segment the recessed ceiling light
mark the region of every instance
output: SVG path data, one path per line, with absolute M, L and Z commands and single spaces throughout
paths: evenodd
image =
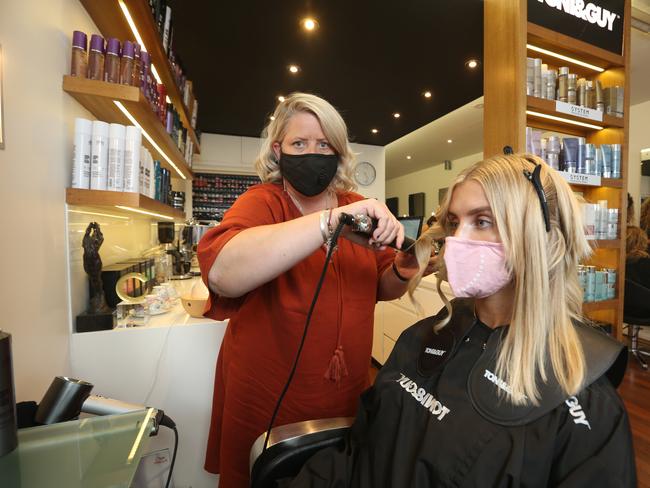
M 277 97 L 277 98 L 279 102 L 283 102 L 285 101 L 285 97 L 281 95 Z
M 447 143 L 451 144 L 453 142 L 452 139 L 448 139 L 447 142 Z
M 397 113 L 393 113 L 393 117 L 397 119 L 398 118 L 400 118 L 401 114 L 396 112 Z
M 269 117 L 271 121 L 274 121 L 275 119 L 276 118 L 272 115 Z
M 316 20 L 312 18 L 304 18 L 301 23 L 304 29 L 308 31 L 312 31 L 316 28 L 317 24 Z
M 372 130 L 371 128 L 371 132 L 374 134 L 377 134 L 379 132 L 378 129 L 374 128 Z
M 474 69 L 479 65 L 479 61 L 475 59 L 469 59 L 465 64 L 468 68 L 473 69 Z
M 429 91 L 425 91 L 423 94 L 424 97 L 426 98 L 430 98 L 432 97 L 432 93 Z
M 407 160 L 410 160 L 411 158 L 410 154 L 409 156 L 408 154 L 406 157 Z
M 296 65 L 290 65 L 288 68 L 291 73 L 294 74 L 298 73 L 299 69 L 300 68 Z

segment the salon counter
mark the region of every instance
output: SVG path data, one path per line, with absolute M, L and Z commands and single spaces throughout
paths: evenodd
M 151 317 L 146 326 L 97 332 L 71 334 L 71 370 L 73 376 L 94 383 L 93 393 L 133 403 L 142 404 L 162 409 L 176 422 L 179 434 L 179 449 L 174 474 L 175 488 L 215 488 L 217 477 L 202 470 L 210 420 L 215 366 L 227 323 L 204 318 L 193 318 L 186 314 L 179 302 L 169 312 Z M 161 427 L 159 435 L 151 440 L 150 450 L 173 448 L 173 432 Z

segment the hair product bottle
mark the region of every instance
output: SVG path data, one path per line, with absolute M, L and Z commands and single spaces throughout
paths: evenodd
M 126 131 L 126 126 L 119 124 L 111 123 L 109 127 L 109 139 L 108 162 L 108 177 L 107 190 L 123 192 L 124 178 L 124 154 Z
M 91 170 L 90 189 L 99 190 L 107 190 L 108 168 L 108 150 L 109 124 L 101 121 L 92 121 L 92 149 Z
M 140 128 L 135 126 L 127 126 L 126 131 L 124 159 L 124 191 L 138 193 L 139 189 L 140 163 L 140 150 L 142 138 L 142 133 Z
M 104 74 L 104 40 L 101 36 L 93 34 L 91 37 L 90 49 L 88 65 L 88 78 L 94 80 L 103 80 Z
M 87 78 L 88 66 L 87 43 L 87 37 L 85 33 L 80 31 L 74 31 L 73 33 L 71 63 L 71 76 L 83 78 Z
M 120 40 L 113 38 L 109 38 L 107 45 L 105 60 L 104 77 L 104 81 L 115 83 L 119 83 L 120 79 Z
M 92 121 L 81 118 L 75 118 L 75 131 L 73 147 L 72 178 L 72 188 L 89 189 L 90 185 L 91 161 Z

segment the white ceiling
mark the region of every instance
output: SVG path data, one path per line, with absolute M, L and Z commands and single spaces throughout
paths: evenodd
M 386 152 L 386 180 L 443 163 L 446 159 L 452 160 L 482 151 L 483 123 L 483 97 L 481 97 L 385 146 Z M 454 142 L 448 143 L 448 138 Z M 411 155 L 411 159 L 406 158 Z

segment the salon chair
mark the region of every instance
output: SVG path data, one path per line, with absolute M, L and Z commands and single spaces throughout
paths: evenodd
M 630 352 L 638 361 L 643 369 L 648 370 L 648 365 L 643 356 L 650 356 L 650 352 L 638 348 L 638 340 L 639 332 L 642 327 L 650 327 L 650 289 L 640 284 L 630 280 L 626 280 L 625 285 L 624 308 L 624 322 L 628 327 L 628 334 L 630 338 Z
M 250 488 L 277 488 L 279 480 L 296 477 L 305 462 L 318 451 L 327 447 L 336 446 L 344 442 L 345 436 L 354 420 L 353 416 L 327 419 L 305 421 L 276 427 L 271 430 L 267 449 L 263 450 L 266 433 L 259 436 L 253 445 L 250 452 Z

